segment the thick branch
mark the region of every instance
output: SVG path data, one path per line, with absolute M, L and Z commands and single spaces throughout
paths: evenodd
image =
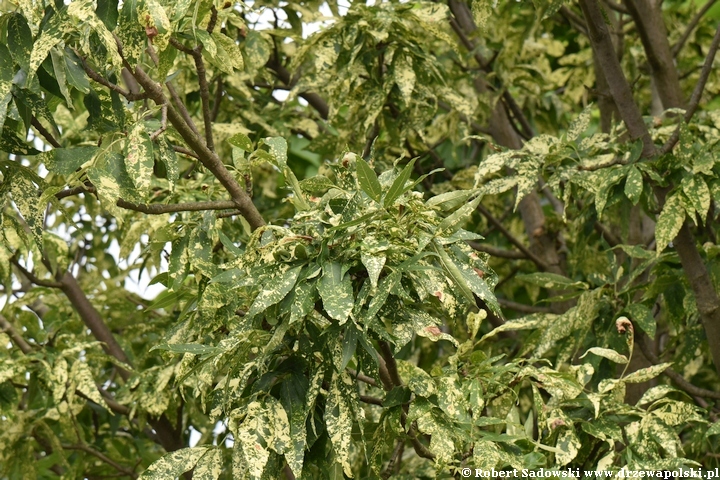
M 326 101 L 316 93 L 312 92 L 300 92 L 300 97 L 306 100 L 319 114 L 322 119 L 327 119 L 329 114 L 329 107 Z M 289 71 L 276 59 L 272 59 L 267 63 L 267 67 L 274 71 L 277 77 L 284 83 L 290 87 L 294 84 Z
M 627 126 L 629 135 L 633 140 L 642 139 L 643 145 L 643 154 L 646 158 L 655 154 L 655 148 L 640 111 L 634 101 L 632 92 L 619 63 L 605 20 L 598 5 L 596 0 L 578 0 L 585 17 L 588 28 L 589 38 L 601 69 L 605 76 L 610 90 L 621 117 Z
M 711 43 L 709 50 L 702 68 L 698 82 L 691 96 L 684 118 L 686 124 L 693 117 L 697 109 L 708 79 L 713 67 L 714 59 L 720 44 L 720 26 L 719 26 Z M 660 154 L 668 153 L 672 150 L 679 139 L 681 125 L 679 125 L 668 140 L 659 151 Z
M 683 96 L 667 35 L 660 4 L 652 0 L 623 0 L 638 30 L 648 62 L 651 68 L 653 78 L 664 109 L 673 108 L 682 108 L 685 102 Z
M 236 206 L 241 212 L 253 229 L 265 225 L 263 218 L 253 204 L 251 199 L 215 153 L 208 148 L 199 136 L 194 133 L 175 110 L 168 105 L 168 119 L 190 147 L 196 152 L 203 165 L 210 170 L 230 194 Z M 159 105 L 169 104 L 163 93 L 162 88 L 149 77 L 139 65 L 135 70 L 134 74 L 136 78 L 151 98 Z
M 99 313 L 91 303 L 83 291 L 75 278 L 67 271 L 61 278 L 60 287 L 93 335 L 95 339 L 103 343 L 102 347 L 105 352 L 124 363 L 130 365 L 131 363 L 128 357 Z M 126 380 L 131 376 L 130 372 L 122 368 L 117 367 L 121 377 Z

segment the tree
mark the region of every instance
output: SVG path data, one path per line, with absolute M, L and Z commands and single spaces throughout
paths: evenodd
M 79 0 L 70 2 L 2 2 L 0 22 L 0 92 L 3 295 L 0 380 L 0 474 L 5 478 L 344 478 L 420 478 L 459 475 L 463 469 L 675 469 L 692 466 L 717 467 L 720 449 L 716 402 L 720 399 L 720 267 L 715 226 L 720 208 L 720 166 L 715 155 L 720 134 L 720 81 L 714 61 L 720 40 L 717 2 L 633 0 L 494 2 L 487 0 L 435 2 L 257 2 Z M 129 282 L 143 275 L 162 291 L 151 299 Z

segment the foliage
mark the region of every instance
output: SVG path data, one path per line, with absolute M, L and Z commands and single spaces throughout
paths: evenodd
M 714 2 L 625 0 L 621 6 L 610 1 L 438 2 L 257 2 L 79 0 L 70 2 L 4 2 L 0 4 L 0 192 L 2 196 L 0 262 L 4 298 L 0 327 L 0 477 L 17 478 L 432 478 L 457 476 L 464 468 L 661 470 L 719 466 L 717 410 L 720 364 L 720 267 L 715 227 L 720 199 L 718 70 L 712 68 L 720 36 L 713 32 Z M 146 277 L 157 295 L 138 290 L 137 283 Z

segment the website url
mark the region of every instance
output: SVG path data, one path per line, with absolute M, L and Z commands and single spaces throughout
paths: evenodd
M 563 470 L 550 470 L 546 469 L 532 470 L 528 469 L 518 470 L 505 470 L 470 468 L 465 467 L 459 471 L 463 478 L 471 477 L 478 478 L 573 478 L 577 479 L 584 478 L 653 478 L 667 480 L 674 478 L 698 478 L 707 480 L 716 479 L 720 480 L 720 469 L 706 470 L 691 468 L 676 470 L 635 470 L 621 469 L 616 471 L 610 470 L 584 470 L 567 468 Z

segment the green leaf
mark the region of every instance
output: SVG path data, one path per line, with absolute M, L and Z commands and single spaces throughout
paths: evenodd
M 383 199 L 383 206 L 387 208 L 395 202 L 406 190 L 405 186 L 411 175 L 414 167 L 415 159 L 412 159 L 399 174 L 395 179 L 386 193 Z
M 106 27 L 110 31 L 114 30 L 117 24 L 119 13 L 118 8 L 119 0 L 97 0 L 97 6 L 95 12 Z
M 323 275 L 319 282 L 317 287 L 323 302 L 323 306 L 328 315 L 342 324 L 346 321 L 352 310 L 354 303 L 352 283 L 349 275 L 344 273 L 342 264 L 335 262 L 329 262 L 322 265 Z
M 474 190 L 457 190 L 448 192 L 431 197 L 426 203 L 426 205 L 439 207 L 441 211 L 450 211 L 466 203 L 468 199 L 478 192 Z
M 584 290 L 588 288 L 588 284 L 580 281 L 574 281 L 561 275 L 544 272 L 538 272 L 530 274 L 523 274 L 517 275 L 517 279 L 548 289 L 569 289 L 571 288 Z
M 167 454 L 156 461 L 141 474 L 140 479 L 155 480 L 166 480 L 170 478 L 175 478 L 192 469 L 198 461 L 207 451 L 211 447 L 197 447 L 193 448 L 184 448 Z
M 149 192 L 154 163 L 152 143 L 143 123 L 139 122 L 133 128 L 128 136 L 125 161 L 125 167 L 128 174 L 132 180 L 141 197 L 145 197 Z
M 52 155 L 48 156 L 46 166 L 49 171 L 62 175 L 71 175 L 84 164 L 92 160 L 99 150 L 96 146 L 81 146 L 80 147 L 62 148 L 57 148 L 52 151 Z
M 296 284 L 298 276 L 303 267 L 295 267 L 284 271 L 273 274 L 266 278 L 260 292 L 256 297 L 246 315 L 248 318 L 252 318 L 258 314 L 265 311 L 269 307 L 283 300 Z
M 639 170 L 634 166 L 632 166 L 629 171 L 625 181 L 624 193 L 633 205 L 637 204 L 643 191 L 643 179 Z
M 193 480 L 217 480 L 222 473 L 224 468 L 223 456 L 222 455 L 222 448 L 208 448 L 207 452 L 202 457 L 197 463 L 193 471 Z
M 587 130 L 590 123 L 592 110 L 589 104 L 581 113 L 578 117 L 574 119 L 568 128 L 566 135 L 566 139 L 569 141 L 576 141 L 580 136 L 583 133 Z
M 643 304 L 634 303 L 627 306 L 625 309 L 632 321 L 638 326 L 651 338 L 655 338 L 656 328 L 656 321 L 652 314 L 651 310 Z
M 69 376 L 71 381 L 75 382 L 77 390 L 93 401 L 109 410 L 109 408 L 99 391 L 88 364 L 83 361 L 78 360 L 73 365 Z
M 253 147 L 252 142 L 246 134 L 240 133 L 236 133 L 227 140 L 230 144 L 239 148 L 247 152 L 253 151 Z
M 65 67 L 65 61 L 63 53 L 60 49 L 53 47 L 50 52 L 51 60 L 53 67 L 53 72 L 54 74 L 61 92 L 69 108 L 74 109 L 71 95 L 67 85 L 67 77 Z
M 656 377 L 668 368 L 672 366 L 672 363 L 661 363 L 663 364 L 654 365 L 650 367 L 644 368 L 631 373 L 623 378 L 622 377 L 622 381 L 626 383 L 641 383 Z
M 164 343 L 155 346 L 150 349 L 150 351 L 157 350 L 168 351 L 183 354 L 188 353 L 194 355 L 203 355 L 212 354 L 218 352 L 218 348 L 210 346 L 198 344 L 170 344 Z
M 685 220 L 685 211 L 681 203 L 679 192 L 675 192 L 667 198 L 664 207 L 657 220 L 655 235 L 656 241 L 656 252 L 658 256 L 678 234 Z
M 78 90 L 83 93 L 88 93 L 90 90 L 89 80 L 82 66 L 81 60 L 77 57 L 73 51 L 68 48 L 65 48 L 64 53 L 64 58 L 67 82 Z
M 437 227 L 437 231 L 442 233 L 453 232 L 460 227 L 462 223 L 468 219 L 477 208 L 482 198 L 480 195 L 470 202 L 465 204 L 443 220 Z
M 24 155 L 29 156 L 36 155 L 41 152 L 30 146 L 9 128 L 3 128 L 0 138 L 0 151 L 17 155 Z
M 274 159 L 274 164 L 283 172 L 287 164 L 287 151 L 288 149 L 286 140 L 281 137 L 268 137 L 263 139 L 263 143 L 269 146 L 269 151 Z
M 378 202 L 380 202 L 382 194 L 382 189 L 377 176 L 373 169 L 368 164 L 365 160 L 358 156 L 356 160 L 358 181 L 362 190 L 372 199 Z
M 694 175 L 692 176 L 687 176 L 682 180 L 681 184 L 683 191 L 700 217 L 701 221 L 705 222 L 710 207 L 711 197 L 710 191 L 703 177 L 699 175 Z
M 342 378 L 345 374 L 340 374 L 336 372 L 333 376 L 332 382 L 326 397 L 326 404 L 324 417 L 328 433 L 337 459 L 343 469 L 345 475 L 352 477 L 351 456 L 350 448 L 351 444 L 353 421 L 352 414 L 352 408 L 346 394 L 345 390 L 341 388 Z
M 24 69 L 28 71 L 30 63 L 30 58 L 33 46 L 33 38 L 32 33 L 25 19 L 22 15 L 13 12 L 8 14 L 7 23 L 7 46 L 14 61 Z

